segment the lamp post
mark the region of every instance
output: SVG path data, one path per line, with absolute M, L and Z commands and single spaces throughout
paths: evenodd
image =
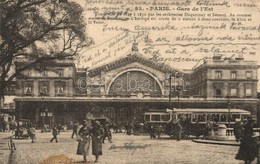
M 168 79 L 169 77 L 169 109 L 173 108 L 171 106 L 171 95 L 172 85 L 171 87 L 172 79 L 172 73 L 170 73 Z
M 181 89 L 180 86 L 178 86 L 175 91 L 176 91 L 178 98 L 178 108 L 180 108 L 180 101 L 179 101 Z
M 230 96 L 228 93 L 226 97 L 227 98 L 227 102 L 228 114 L 228 126 L 230 129 L 230 113 L 231 107 Z
M 175 72 L 174 77 L 174 84 L 175 84 L 174 88 L 174 92 L 176 92 L 178 97 L 178 108 L 180 108 L 180 104 L 179 97 L 180 99 L 181 86 L 179 86 L 179 81 L 178 83 L 178 87 L 177 84 L 176 79 L 179 79 L 180 75 L 179 77 L 179 72 Z M 169 107 L 171 110 L 172 106 L 171 103 L 172 87 L 172 73 L 170 73 L 168 78 L 169 80 Z

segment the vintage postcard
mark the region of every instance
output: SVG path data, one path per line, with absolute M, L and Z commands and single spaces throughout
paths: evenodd
M 0 0 L 0 160 L 2 164 L 31 164 L 90 163 L 113 164 L 198 164 L 202 163 L 225 164 L 259 163 L 260 105 L 259 101 L 260 27 L 260 1 L 256 0 L 27 0 Z

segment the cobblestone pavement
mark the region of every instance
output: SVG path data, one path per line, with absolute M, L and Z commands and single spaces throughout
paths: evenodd
M 151 140 L 148 136 L 128 136 L 124 134 L 113 134 L 113 143 L 110 143 L 106 140 L 105 144 L 103 144 L 103 154 L 100 158 L 99 164 L 174 164 L 218 164 L 241 164 L 244 162 L 233 159 L 238 151 L 238 146 L 213 145 L 196 143 L 189 140 L 175 141 L 166 137 L 162 139 L 155 139 Z M 76 139 L 70 139 L 71 132 L 63 132 L 58 136 L 59 142 L 57 143 L 50 143 L 51 133 L 37 133 L 36 143 L 32 143 L 29 139 L 22 140 L 14 139 L 17 150 L 11 154 L 6 143 L 7 139 L 0 139 L 0 163 L 7 164 L 35 164 L 42 163 L 46 164 L 65 163 L 81 163 L 82 159 L 82 156 L 76 155 L 77 143 Z M 88 157 L 88 163 L 94 163 L 94 157 L 90 152 Z

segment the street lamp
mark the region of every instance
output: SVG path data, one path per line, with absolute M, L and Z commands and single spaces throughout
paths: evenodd
M 171 95 L 172 85 L 171 87 L 172 79 L 172 73 L 170 73 L 168 79 L 169 77 L 169 109 L 173 108 L 171 106 Z
M 180 74 L 179 72 L 175 72 L 174 75 L 174 84 L 175 84 L 174 88 L 174 92 L 176 92 L 178 97 L 178 108 L 180 108 L 180 104 L 179 100 L 181 89 L 180 85 L 179 87 L 179 82 L 177 87 L 176 88 L 177 83 L 176 85 L 176 79 L 179 79 L 180 75 Z M 169 80 L 169 107 L 171 110 L 172 106 L 171 103 L 172 87 L 172 73 L 170 73 L 168 78 Z
M 178 86 L 175 91 L 177 93 L 178 99 L 178 108 L 180 108 L 180 103 L 179 99 L 180 97 L 181 88 L 182 87 Z
M 228 114 L 228 126 L 230 129 L 230 113 L 231 107 L 230 96 L 228 93 L 226 97 L 227 98 L 227 102 Z

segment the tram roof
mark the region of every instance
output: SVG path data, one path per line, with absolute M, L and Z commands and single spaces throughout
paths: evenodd
M 187 108 L 183 109 L 173 109 L 173 112 L 184 113 L 229 113 L 229 109 L 225 108 L 213 108 L 209 109 L 193 108 Z M 230 109 L 230 113 L 246 114 L 250 114 L 248 115 L 252 114 L 248 111 L 241 109 Z

